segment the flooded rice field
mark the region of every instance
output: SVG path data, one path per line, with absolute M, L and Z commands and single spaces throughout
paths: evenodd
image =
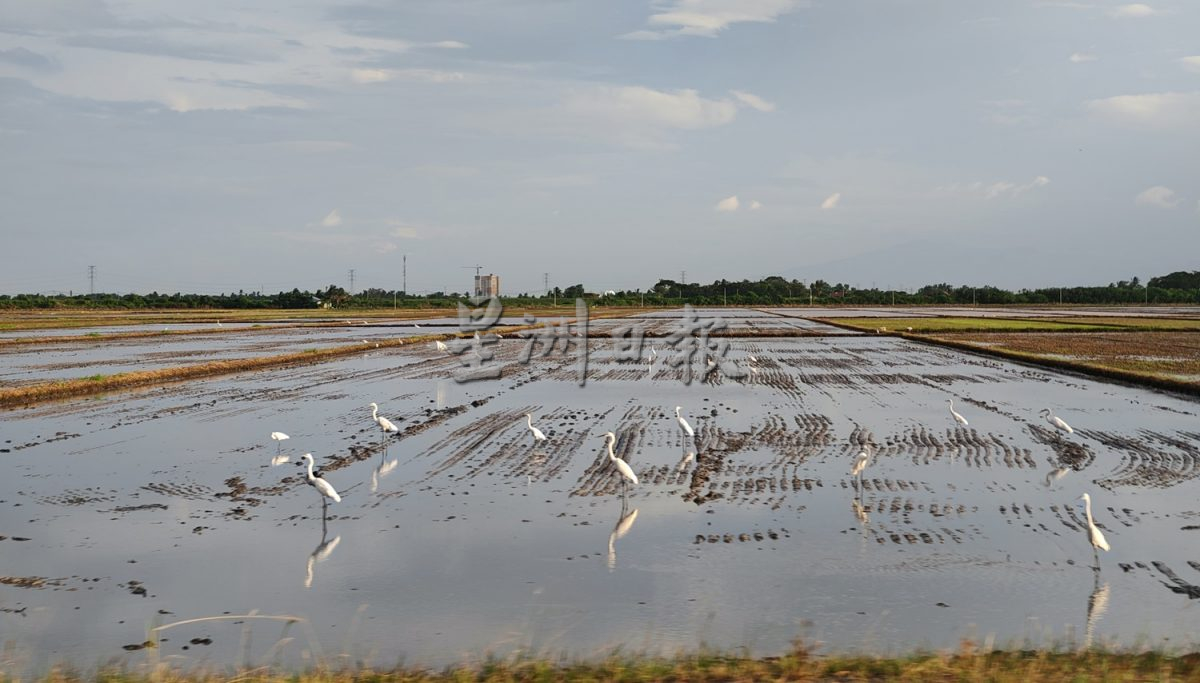
M 963 636 L 1015 647 L 1107 643 L 1187 646 L 1200 625 L 1200 502 L 1200 420 L 1193 400 L 1016 365 L 896 338 L 849 334 L 803 320 L 802 330 L 831 335 L 729 339 L 722 363 L 689 365 L 656 337 L 639 353 L 623 354 L 608 333 L 637 321 L 666 334 L 681 320 L 677 314 L 592 322 L 583 387 L 578 346 L 526 358 L 526 340 L 504 339 L 488 345 L 503 376 L 458 384 L 459 359 L 424 345 L 380 350 L 317 365 L 248 374 L 0 412 L 0 638 L 6 671 L 38 670 L 61 660 L 84 666 L 112 661 L 305 666 L 311 662 L 438 665 L 511 653 L 599 655 L 615 649 L 670 653 L 708 646 L 771 654 L 799 637 L 830 650 L 903 651 L 922 646 L 953 647 Z M 704 322 L 721 315 L 731 328 L 785 328 L 798 320 L 757 311 L 697 311 Z M 1095 574 L 1084 513 L 1075 500 L 1090 492 L 1095 520 L 1112 546 Z M 343 499 L 327 509 L 297 463 L 306 451 Z M 606 431 L 640 483 L 625 487 L 605 449 Z M 399 432 L 385 437 L 370 416 L 373 401 Z M 1038 415 L 1048 406 L 1075 429 L 1066 435 Z M 866 444 L 875 451 L 858 478 L 850 473 Z M 6 378 L 20 355 L 0 354 Z M 695 432 L 689 437 L 676 420 L 676 405 Z M 948 399 L 970 424 L 962 427 L 949 414 Z M 525 415 L 548 439 L 535 443 Z

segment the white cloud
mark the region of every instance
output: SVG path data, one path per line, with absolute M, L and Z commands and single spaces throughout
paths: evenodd
M 678 36 L 691 36 L 714 37 L 734 24 L 747 22 L 766 23 L 773 22 L 779 17 L 809 3 L 804 0 L 669 0 L 655 6 L 656 12 L 647 19 L 647 23 L 654 28 L 635 31 L 619 36 L 624 39 L 643 40 L 653 40 Z
M 820 208 L 823 210 L 832 210 L 838 205 L 842 196 L 840 192 L 835 192 L 829 196 L 821 203 Z
M 1181 200 L 1176 195 L 1174 191 L 1164 186 L 1153 186 L 1138 194 L 1135 200 L 1135 204 L 1143 206 L 1152 206 L 1165 209 L 1169 209 L 1178 206 Z
M 1179 59 L 1179 61 L 1185 69 L 1198 73 L 1200 73 L 1200 56 L 1190 56 Z
M 1096 55 L 1077 52 L 1070 55 L 1069 61 L 1076 64 L 1096 61 L 1099 59 Z
M 467 49 L 469 46 L 465 43 L 459 41 L 449 40 L 444 41 L 439 41 L 431 44 L 432 47 L 446 49 Z
M 1088 101 L 1084 105 L 1089 111 L 1113 122 L 1151 127 L 1193 126 L 1200 122 L 1200 92 L 1166 92 L 1135 95 L 1124 95 Z
M 391 75 L 387 70 L 377 69 L 353 69 L 351 72 L 351 78 L 355 83 L 362 84 L 385 82 L 391 79 Z
M 604 86 L 570 94 L 564 102 L 565 109 L 587 117 L 598 117 L 622 123 L 643 124 L 651 126 L 686 129 L 700 129 L 727 124 L 736 118 L 737 105 L 726 99 L 715 100 L 702 98 L 695 90 L 660 91 L 640 86 L 615 87 Z
M 385 254 L 393 252 L 398 249 L 396 244 L 388 242 L 374 244 L 373 251 L 379 254 Z
M 775 111 L 776 105 L 756 95 L 742 91 L 732 90 L 731 93 L 742 103 L 756 110 L 763 112 L 770 112 Z
M 996 181 L 988 183 L 977 181 L 964 185 L 958 183 L 937 188 L 937 193 L 956 195 L 965 194 L 969 196 L 982 197 L 989 200 L 1004 198 L 1014 198 L 1034 189 L 1047 186 L 1051 182 L 1048 177 L 1039 175 L 1027 183 L 1021 183 L 1010 181 Z
M 721 200 L 716 204 L 715 209 L 721 212 L 732 212 L 738 210 L 740 203 L 738 197 L 734 195 Z
M 756 200 L 752 200 L 749 207 L 750 211 L 755 211 L 759 210 L 763 207 L 762 203 Z
M 1110 16 L 1121 18 L 1142 18 L 1152 16 L 1160 13 L 1159 11 L 1148 5 L 1141 3 L 1135 3 L 1121 5 L 1109 11 Z
M 340 226 L 343 221 L 337 209 L 333 209 L 321 222 L 321 227 L 331 228 Z

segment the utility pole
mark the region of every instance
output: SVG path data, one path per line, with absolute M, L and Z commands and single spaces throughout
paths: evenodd
M 354 281 L 355 279 L 355 269 L 349 269 L 348 273 L 349 275 L 349 292 L 351 296 L 353 296 L 355 287 Z
M 548 276 L 549 276 L 548 272 L 544 272 L 543 275 L 544 292 L 544 296 L 549 295 L 550 292 L 548 282 Z
M 406 254 L 402 256 L 402 290 L 407 296 L 407 274 L 406 261 L 407 257 Z
M 1060 295 L 1059 300 L 1059 304 L 1062 305 L 1063 301 L 1063 289 L 1060 285 L 1059 291 Z
M 94 299 L 94 281 L 96 265 L 88 265 L 89 287 L 89 293 Z

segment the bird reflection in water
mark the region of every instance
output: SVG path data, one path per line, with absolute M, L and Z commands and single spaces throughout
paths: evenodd
M 398 465 L 398 458 L 393 458 L 388 460 L 385 453 L 381 458 L 381 462 L 372 472 L 371 486 L 370 489 L 372 493 L 378 492 L 379 480 L 385 477 L 393 471 Z
M 1101 585 L 1099 579 L 1099 574 L 1095 574 L 1094 588 L 1088 599 L 1087 618 L 1086 623 L 1084 649 L 1092 648 L 1095 627 L 1097 622 L 1102 618 L 1107 609 L 1110 595 L 1110 588 L 1107 582 Z
M 627 504 L 623 499 L 621 507 L 621 515 L 611 532 L 608 541 L 607 565 L 610 571 L 615 570 L 616 560 L 615 542 L 625 536 L 632 527 L 640 511 L 636 507 L 631 511 L 627 510 Z
M 322 534 L 321 541 L 308 557 L 306 565 L 306 576 L 304 584 L 305 588 L 311 588 L 314 576 L 314 565 L 327 559 L 333 552 L 340 542 L 340 534 L 327 541 L 327 526 L 324 519 L 322 519 Z
M 695 451 L 689 448 L 685 448 L 684 453 L 677 465 L 677 471 L 681 473 L 683 472 L 695 461 L 696 455 Z
M 1059 467 L 1048 472 L 1044 482 L 1045 487 L 1049 488 L 1056 482 L 1062 478 L 1070 472 L 1070 468 Z

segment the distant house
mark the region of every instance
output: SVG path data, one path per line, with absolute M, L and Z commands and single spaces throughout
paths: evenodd
M 499 296 L 500 292 L 500 281 L 498 276 L 493 274 L 486 275 L 477 275 L 475 278 L 475 296 L 484 297 L 490 297 Z
M 327 301 L 323 301 L 319 298 L 313 296 L 313 301 L 317 308 L 325 309 L 329 309 L 333 308 L 332 303 Z

